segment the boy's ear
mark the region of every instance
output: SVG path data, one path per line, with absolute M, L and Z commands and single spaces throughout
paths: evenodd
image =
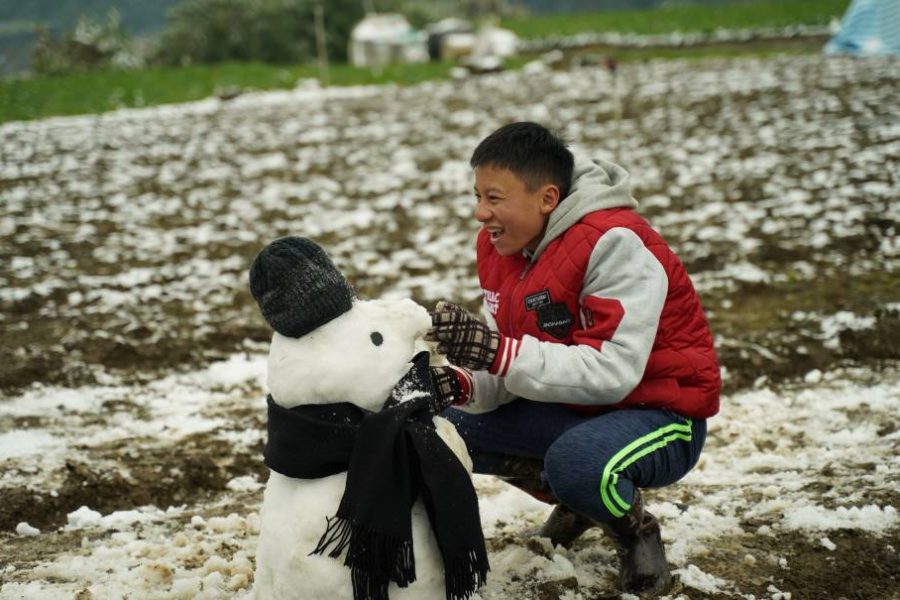
M 540 210 L 542 214 L 549 214 L 556 208 L 559 203 L 560 197 L 560 191 L 558 187 L 552 184 L 546 184 L 542 190 Z

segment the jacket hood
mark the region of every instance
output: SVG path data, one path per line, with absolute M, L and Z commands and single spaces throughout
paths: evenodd
M 536 260 L 548 244 L 587 214 L 598 210 L 614 208 L 637 208 L 637 203 L 631 195 L 630 184 L 630 176 L 624 168 L 614 163 L 581 155 L 575 154 L 572 184 L 569 195 L 564 198 L 550 215 L 546 231 L 531 260 Z

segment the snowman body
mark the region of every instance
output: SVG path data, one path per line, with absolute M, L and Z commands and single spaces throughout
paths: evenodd
M 396 384 L 410 368 L 410 361 L 417 351 L 423 349 L 421 338 L 432 323 L 426 310 L 411 300 L 355 300 L 352 309 L 300 338 L 290 338 L 274 333 L 268 361 L 268 385 L 274 401 L 285 408 L 308 404 L 351 403 L 371 411 L 380 409 Z M 310 555 L 327 527 L 327 518 L 334 516 L 344 493 L 346 472 L 317 479 L 294 479 L 272 471 L 266 487 L 260 518 L 260 533 L 256 559 L 254 596 L 260 600 L 353 600 L 350 570 L 343 565 L 343 556 L 336 559 L 326 555 Z M 443 598 L 445 594 L 443 563 L 422 502 L 418 499 L 410 512 L 417 580 L 405 589 L 391 584 L 389 594 L 392 600 L 425 600 Z M 471 462 L 462 440 L 449 422 L 436 416 L 437 433 L 471 473 Z

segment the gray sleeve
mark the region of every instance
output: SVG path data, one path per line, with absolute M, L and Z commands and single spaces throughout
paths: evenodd
M 540 401 L 580 404 L 611 404 L 621 401 L 640 382 L 655 339 L 661 312 L 668 290 L 668 280 L 664 268 L 636 234 L 627 228 L 614 228 L 605 233 L 597 242 L 590 257 L 580 298 L 580 317 L 584 326 L 584 307 L 592 302 L 618 303 L 621 308 L 621 318 L 608 337 L 574 345 L 540 341 L 532 336 L 522 338 L 518 354 L 511 362 L 505 381 L 506 390 L 514 395 Z

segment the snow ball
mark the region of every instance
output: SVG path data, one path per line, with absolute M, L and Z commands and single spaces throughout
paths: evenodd
M 20 536 L 27 537 L 31 537 L 36 536 L 41 534 L 40 530 L 32 526 L 26 522 L 21 522 L 17 524 L 15 529 L 16 533 Z
M 75 511 L 67 515 L 68 529 L 76 529 L 99 526 L 102 521 L 102 515 L 98 512 L 90 509 L 84 505 Z
M 836 544 L 826 537 L 822 537 L 819 541 L 821 545 L 830 551 L 836 550 Z
M 778 497 L 782 493 L 780 487 L 773 485 L 769 485 L 761 490 L 761 494 L 769 498 L 774 498 Z
M 757 562 L 756 558 L 751 554 L 748 553 L 743 557 L 742 562 L 747 565 L 752 566 L 756 564 Z
M 224 589 L 226 585 L 224 578 L 221 572 L 215 571 L 206 575 L 202 580 L 202 586 L 204 590 L 209 590 Z
M 804 377 L 804 382 L 811 384 L 819 384 L 822 380 L 823 376 L 822 372 L 818 369 L 813 369 L 807 373 Z
M 215 572 L 228 572 L 229 568 L 229 563 L 223 558 L 217 555 L 213 555 L 208 558 L 202 567 L 201 572 L 207 574 Z
M 258 535 L 260 530 L 260 521 L 259 514 L 255 512 L 248 514 L 245 520 L 248 533 L 254 535 Z
M 237 532 L 244 532 L 246 524 L 244 520 L 235 513 L 231 513 L 226 517 L 214 517 L 209 519 L 208 525 L 211 530 L 216 533 Z
M 254 476 L 240 476 L 229 481 L 226 486 L 230 490 L 238 492 L 254 492 L 264 487 L 264 484 L 260 483 Z
M 192 600 L 200 594 L 202 584 L 200 578 L 196 577 L 192 577 L 176 580 L 172 586 L 170 593 L 172 597 L 181 600 Z
M 235 354 L 226 360 L 214 363 L 207 369 L 206 376 L 207 381 L 210 385 L 228 388 L 247 382 L 262 381 L 265 377 L 266 361 L 261 357 L 249 357 L 242 354 Z
M 693 564 L 689 564 L 684 568 L 675 571 L 679 576 L 683 585 L 693 588 L 705 593 L 717 593 L 721 591 L 723 586 L 727 585 L 726 581 L 711 574 L 705 572 Z
M 205 528 L 206 522 L 200 515 L 196 515 L 191 518 L 190 524 L 196 529 L 200 529 Z
M 770 584 L 767 588 L 767 591 L 772 594 L 771 596 L 771 600 L 791 600 L 791 592 L 783 592 L 773 585 Z
M 547 70 L 547 66 L 539 60 L 535 60 L 527 63 L 522 67 L 522 71 L 524 74 L 531 75 L 542 72 Z
M 576 576 L 575 566 L 567 558 L 559 554 L 555 554 L 550 562 L 545 565 L 543 569 L 545 576 L 551 580 L 560 580 Z
M 245 575 L 250 580 L 252 580 L 254 569 L 253 564 L 247 556 L 242 553 L 238 553 L 234 557 L 230 565 L 230 573 L 238 575 Z
M 250 579 L 247 574 L 242 573 L 233 576 L 228 580 L 227 585 L 227 589 L 230 591 L 236 591 L 248 587 L 251 583 Z

